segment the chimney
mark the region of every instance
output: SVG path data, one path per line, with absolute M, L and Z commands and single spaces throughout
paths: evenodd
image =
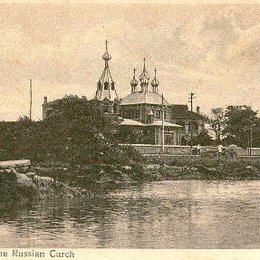
M 44 104 L 48 102 L 47 97 L 48 96 L 44 96 Z
M 196 108 L 196 113 L 199 114 L 200 114 L 200 107 L 198 105 Z

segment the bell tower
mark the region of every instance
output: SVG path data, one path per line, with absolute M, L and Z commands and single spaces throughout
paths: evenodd
M 111 101 L 119 100 L 115 87 L 115 82 L 114 82 L 110 71 L 109 64 L 109 60 L 113 59 L 112 58 L 108 51 L 108 42 L 107 39 L 105 43 L 106 49 L 106 50 L 102 58 L 105 62 L 105 66 L 103 70 L 102 74 L 97 83 L 97 88 L 95 98 L 96 99 L 100 101 L 106 100 Z

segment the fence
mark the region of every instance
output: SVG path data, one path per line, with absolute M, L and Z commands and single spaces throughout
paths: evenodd
M 136 150 L 142 154 L 152 155 L 155 154 L 161 154 L 162 152 L 162 146 L 160 145 L 140 144 L 120 144 L 120 146 L 131 146 L 135 148 Z M 189 155 L 190 153 L 190 146 L 172 145 L 165 145 L 164 148 L 164 154 L 175 155 Z M 248 149 L 237 147 L 237 149 L 236 150 L 239 156 L 248 156 Z M 201 146 L 200 148 L 201 150 L 205 149 L 206 150 L 217 151 L 217 147 L 213 146 Z M 254 156 L 260 156 L 260 148 L 252 148 L 251 155 Z M 194 146 L 194 149 L 196 149 L 196 146 Z

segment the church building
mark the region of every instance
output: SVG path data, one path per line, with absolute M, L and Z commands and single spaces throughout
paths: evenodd
M 146 59 L 144 58 L 143 70 L 139 77 L 139 84 L 135 77 L 136 70 L 134 68 L 134 73 L 133 78 L 130 83 L 131 89 L 131 93 L 120 101 L 120 115 L 123 119 L 120 125 L 121 128 L 126 127 L 135 133 L 143 134 L 143 142 L 151 144 L 162 144 L 162 136 L 164 136 L 164 144 L 180 144 L 181 140 L 182 126 L 171 122 L 171 110 L 168 102 L 163 96 L 159 94 L 159 81 L 156 74 L 157 72 L 155 68 L 154 73 L 154 77 L 150 84 L 150 76 L 146 68 Z M 164 134 L 161 132 L 164 131 Z
M 150 83 L 150 76 L 146 68 L 146 59 L 144 58 L 143 70 L 139 77 L 140 86 L 136 77 L 136 70 L 134 69 L 133 79 L 130 81 L 131 93 L 123 99 L 119 99 L 116 90 L 115 83 L 112 78 L 108 63 L 111 58 L 107 48 L 107 40 L 106 43 L 106 52 L 102 57 L 105 61 L 105 67 L 101 76 L 97 84 L 95 99 L 99 101 L 102 112 L 108 116 L 117 116 L 118 126 L 118 137 L 120 142 L 138 143 L 157 144 L 162 144 L 162 131 L 164 130 L 164 139 L 165 144 L 180 144 L 181 140 L 182 126 L 171 122 L 171 109 L 168 102 L 163 96 L 159 94 L 159 82 L 156 75 L 156 68 L 154 71 L 154 77 Z
M 106 41 L 106 50 L 102 57 L 105 63 L 102 74 L 97 82 L 96 93 L 94 99 L 98 102 L 101 112 L 106 116 L 111 117 L 114 121 L 112 132 L 118 137 L 118 142 L 123 143 L 153 144 L 158 145 L 173 145 L 188 144 L 190 136 L 191 129 L 193 129 L 193 136 L 196 137 L 204 129 L 205 119 L 197 109 L 197 113 L 189 111 L 187 105 L 170 104 L 163 95 L 159 94 L 159 81 L 157 78 L 157 71 L 155 68 L 153 78 L 150 83 L 150 76 L 147 70 L 146 59 L 143 60 L 143 69 L 137 81 L 135 68 L 133 71 L 133 77 L 130 82 L 130 94 L 120 100 L 116 90 L 116 85 L 110 70 L 109 62 L 112 58 L 108 51 L 108 41 Z M 47 118 L 55 111 L 55 107 L 58 100 L 48 102 L 45 96 L 43 106 L 43 119 Z

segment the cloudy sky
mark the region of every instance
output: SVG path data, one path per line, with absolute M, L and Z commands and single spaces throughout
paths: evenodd
M 111 70 L 119 96 L 124 97 L 129 93 L 133 67 L 136 67 L 138 76 L 141 72 L 143 56 L 147 58 L 147 68 L 152 78 L 154 68 L 157 67 L 157 77 L 160 81 L 159 90 L 170 103 L 177 104 L 187 103 L 188 93 L 192 91 L 196 93 L 195 105 L 199 105 L 203 113 L 209 113 L 211 108 L 218 106 L 251 104 L 254 109 L 260 109 L 260 5 L 254 5 L 133 5 L 71 4 L 67 5 L 35 4 L 8 5 L 4 4 L 0 6 L 0 120 L 15 120 L 20 116 L 29 114 L 29 80 L 33 78 L 34 95 L 33 120 L 41 119 L 41 104 L 45 95 L 50 100 L 69 94 L 85 95 L 88 99 L 94 97 L 97 81 L 101 74 L 104 64 L 101 58 L 104 52 L 104 43 L 107 38 L 109 42 L 109 51 L 112 56 Z

